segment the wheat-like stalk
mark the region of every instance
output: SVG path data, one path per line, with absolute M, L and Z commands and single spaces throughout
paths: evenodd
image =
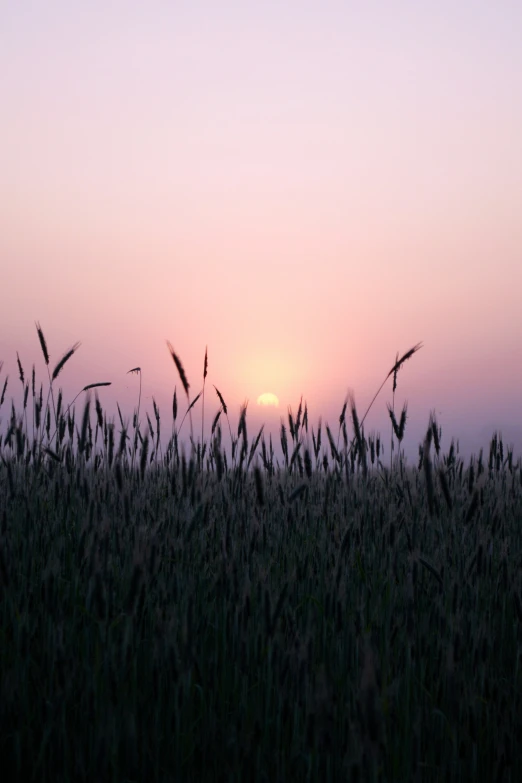
M 208 346 L 206 346 L 205 352 L 203 374 L 203 379 L 202 402 L 202 413 L 201 436 L 201 444 L 203 449 L 204 433 L 204 424 L 205 402 L 205 384 L 207 375 L 208 367 Z
M 139 374 L 140 382 L 139 389 L 139 393 L 137 413 L 135 419 L 135 430 L 133 442 L 133 450 L 131 464 L 131 470 L 133 466 L 137 448 L 137 443 L 139 435 L 140 429 L 140 423 L 139 419 L 140 411 L 141 398 L 142 384 L 142 376 L 141 367 L 138 366 L 128 371 L 127 374 Z
M 76 342 L 64 355 L 57 364 L 54 369 L 51 377 L 53 382 L 58 376 L 66 363 L 73 355 L 80 346 L 81 344 L 80 342 Z
M 372 399 L 360 422 L 361 429 L 364 423 L 364 422 L 377 398 L 387 381 L 392 375 L 396 376 L 396 374 L 406 361 L 412 357 L 424 344 L 420 341 L 395 362 L 393 366 L 387 374 L 385 378 Z M 348 452 L 348 456 L 351 452 L 355 441 L 353 441 Z
M 36 321 L 36 328 L 41 348 L 46 366 L 49 379 L 49 389 L 44 416 L 44 420 L 48 411 L 49 397 L 50 397 L 53 405 L 53 409 L 55 416 L 55 422 L 57 427 L 56 414 L 56 410 L 52 385 L 52 381 L 49 366 L 50 359 L 46 341 L 40 323 Z
M 403 407 L 400 418 L 400 422 L 397 422 L 394 412 L 393 407 L 388 404 L 388 410 L 392 424 L 392 429 L 400 444 L 404 436 L 406 422 L 407 420 L 407 406 L 408 408 L 407 401 Z
M 377 397 L 389 378 L 393 375 L 396 374 L 406 361 L 410 359 L 423 345 L 423 343 L 419 342 L 408 351 L 399 359 L 395 363 L 386 376 L 384 380 L 372 399 L 361 421 L 361 427 L 364 422 Z
M 184 368 L 181 361 L 175 352 L 170 342 L 168 340 L 167 345 L 170 352 L 173 360 L 178 372 L 183 388 L 187 397 L 187 401 L 189 401 L 189 384 L 185 372 Z
M 41 327 L 39 322 L 36 322 L 36 327 L 39 340 L 45 363 L 48 367 L 49 363 L 49 354 L 46 341 Z
M 215 385 L 214 386 L 215 390 L 221 405 L 222 409 L 226 416 L 228 424 L 232 447 L 233 452 L 234 450 L 234 439 L 232 433 L 230 422 L 228 415 L 228 411 L 227 406 L 223 397 L 221 393 Z
M 189 395 L 189 390 L 190 386 L 181 360 L 175 352 L 171 343 L 167 340 L 167 345 L 177 370 L 184 390 L 187 398 L 187 402 L 189 406 L 187 412 L 189 414 L 189 418 L 191 431 L 191 441 L 193 444 L 193 429 L 191 409 Z

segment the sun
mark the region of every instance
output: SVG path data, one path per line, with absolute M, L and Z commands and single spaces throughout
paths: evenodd
M 257 399 L 257 404 L 261 406 L 268 407 L 268 406 L 277 407 L 279 406 L 279 402 L 278 398 L 275 394 L 271 393 L 262 393 Z

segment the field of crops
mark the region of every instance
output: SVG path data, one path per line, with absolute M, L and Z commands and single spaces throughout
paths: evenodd
M 416 466 L 407 467 L 399 457 L 385 465 L 380 440 L 366 438 L 353 404 L 340 415 L 339 432 L 309 424 L 306 405 L 281 426 L 282 465 L 261 433 L 248 437 L 246 408 L 232 431 L 232 451 L 222 445 L 221 426 L 228 412 L 222 397 L 210 440 L 184 455 L 175 426 L 167 448 L 161 449 L 159 415 L 140 429 L 139 413 L 129 431 L 108 421 L 98 399 L 86 398 L 77 420 L 59 399 L 39 397 L 32 378 L 20 412 L 12 408 L 0 446 L 0 754 L 3 780 L 86 781 L 519 781 L 522 770 L 522 674 L 522 466 L 495 434 L 488 453 L 463 462 L 454 443 L 443 450 L 436 421 L 431 417 Z

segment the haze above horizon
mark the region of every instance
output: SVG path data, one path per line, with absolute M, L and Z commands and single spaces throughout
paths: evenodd
M 59 377 L 70 399 L 84 384 L 110 379 L 112 397 L 130 412 L 136 401 L 136 383 L 126 371 L 141 366 L 145 405 L 154 397 L 166 412 L 178 379 L 164 343 L 170 339 L 197 394 L 207 344 L 210 376 L 235 414 L 246 398 L 251 412 L 277 420 L 304 395 L 314 416 L 335 423 L 349 388 L 364 410 L 397 355 L 422 340 L 425 348 L 401 370 L 395 402 L 399 409 L 407 398 L 413 430 L 423 428 L 434 409 L 448 435 L 473 438 L 498 427 L 520 433 L 522 385 L 520 292 L 522 288 L 522 89 L 522 5 L 514 2 L 340 3 L 140 3 L 118 0 L 108 3 L 0 4 L 0 100 L 4 111 L 0 134 L 0 260 L 4 293 L 0 317 L 0 356 L 15 394 L 17 350 L 27 372 L 35 361 L 41 381 L 45 377 L 33 322 L 41 322 L 55 361 L 79 339 L 83 345 Z M 383 427 L 391 388 L 380 396 L 367 429 Z M 280 405 L 255 406 L 264 393 L 277 397 Z

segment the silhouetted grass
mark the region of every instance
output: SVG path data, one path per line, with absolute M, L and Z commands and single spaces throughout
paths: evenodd
M 74 406 L 57 405 L 56 433 L 52 434 L 33 379 L 33 424 L 13 404 L 0 445 L 0 754 L 3 779 L 50 781 L 194 781 L 311 780 L 410 781 L 519 780 L 522 758 L 516 738 L 522 735 L 520 651 L 522 647 L 522 467 L 497 434 L 492 438 L 488 462 L 462 460 L 453 441 L 445 454 L 434 418 L 430 419 L 418 469 L 407 467 L 400 456 L 391 472 L 382 466 L 380 436 L 366 437 L 352 397 L 350 404 L 353 434 L 340 449 L 328 425 L 326 446 L 321 445 L 321 422 L 309 440 L 306 402 L 282 425 L 283 465 L 261 431 L 248 442 L 246 404 L 242 407 L 229 455 L 222 444 L 220 414 L 229 414 L 221 392 L 209 442 L 191 442 L 190 454 L 184 454 L 175 429 L 164 453 L 159 451 L 160 412 L 157 405 L 142 434 L 138 414 L 132 443 L 120 410 L 118 434 L 97 398 L 94 407 L 87 396 L 77 423 Z M 346 404 L 338 427 L 346 425 Z M 396 427 L 404 435 L 405 418 Z

